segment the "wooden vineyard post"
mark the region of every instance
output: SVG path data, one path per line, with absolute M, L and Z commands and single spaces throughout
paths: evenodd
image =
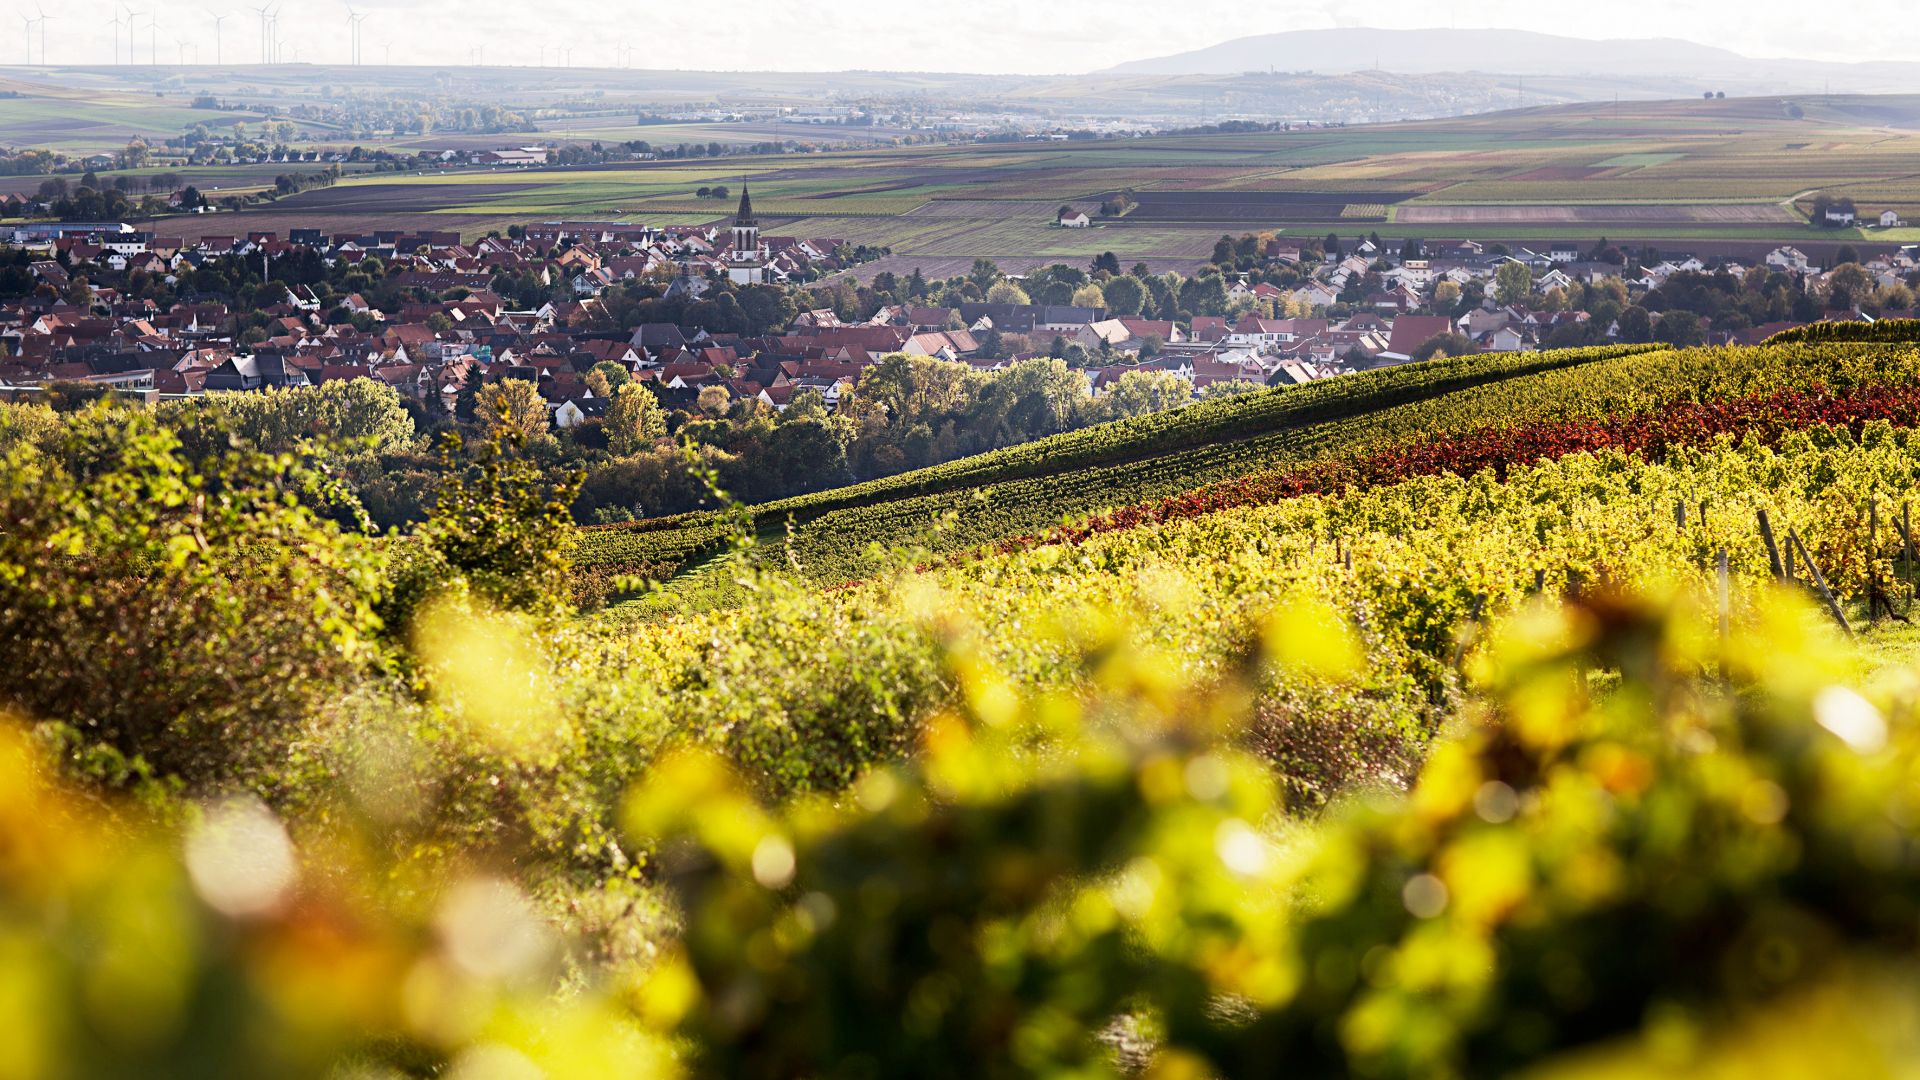
M 1853 632 L 1836 598 L 1796 532 L 1790 528 L 1788 535 L 1790 548 L 1797 548 L 1807 570 L 1810 579 L 1831 615 L 1844 632 L 1851 636 Z
M 1718 549 L 1717 558 L 1718 627 L 1720 636 L 1723 641 L 1727 640 L 1730 634 L 1729 558 L 1727 548 L 1722 546 Z
M 1877 624 L 1884 599 L 1877 571 L 1878 533 L 1878 512 L 1877 497 L 1869 497 L 1869 536 L 1867 548 L 1869 624 Z
M 1771 571 L 1776 580 L 1785 581 L 1789 575 L 1787 570 L 1783 565 L 1781 555 L 1766 510 L 1760 508 L 1756 513 L 1760 533 L 1769 558 Z
M 1684 531 L 1687 525 L 1687 507 L 1684 500 L 1676 500 L 1674 511 L 1676 527 L 1677 531 Z
M 1903 502 L 1901 516 L 1902 560 L 1901 571 L 1903 583 L 1911 589 L 1913 582 L 1912 568 L 1914 551 L 1910 521 L 1910 502 Z M 1913 599 L 1909 594 L 1907 607 L 1910 613 Z

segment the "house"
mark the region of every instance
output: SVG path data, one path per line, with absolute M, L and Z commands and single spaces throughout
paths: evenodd
M 553 427 L 565 430 L 574 427 L 588 419 L 604 416 L 606 403 L 603 399 L 582 397 L 580 398 L 569 398 L 552 407 L 551 422 Z
M 1811 266 L 1808 256 L 1796 248 L 1789 246 L 1782 246 L 1769 253 L 1764 260 L 1767 266 L 1779 270 L 1802 273 L 1807 272 Z
M 1394 320 L 1386 352 L 1382 354 L 1383 358 L 1395 360 L 1407 360 L 1422 345 L 1433 338 L 1453 331 L 1453 324 L 1446 316 L 1403 315 Z
M 1891 228 L 1902 227 L 1904 223 L 1896 211 L 1890 209 L 1882 212 L 1879 217 L 1879 227 L 1884 228 Z
M 1841 207 L 1830 207 L 1825 211 L 1824 219 L 1827 224 L 1832 225 L 1850 226 L 1856 223 L 1856 214 L 1853 209 Z
M 1058 217 L 1057 222 L 1061 227 L 1082 229 L 1090 227 L 1091 219 L 1086 212 L 1064 207 Z
M 549 151 L 541 147 L 522 147 L 481 152 L 474 159 L 476 163 L 486 165 L 501 165 L 518 166 L 545 165 L 549 159 Z

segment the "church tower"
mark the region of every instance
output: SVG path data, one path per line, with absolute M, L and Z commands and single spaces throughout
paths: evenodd
M 741 197 L 734 224 L 731 229 L 731 248 L 727 256 L 727 271 L 729 279 L 737 284 L 760 284 L 766 281 L 765 261 L 761 252 L 759 229 L 753 212 L 749 190 L 743 182 Z
M 743 183 L 741 198 L 732 231 L 732 246 L 735 259 L 743 260 L 757 260 L 759 247 L 759 231 L 752 207 L 749 188 Z

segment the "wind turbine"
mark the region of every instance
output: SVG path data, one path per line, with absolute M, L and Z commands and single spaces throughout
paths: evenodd
M 348 18 L 350 31 L 351 63 L 356 66 L 362 64 L 362 53 L 361 36 L 362 24 L 370 15 L 356 12 L 349 4 L 348 9 Z
M 125 18 L 128 40 L 127 64 L 131 66 L 135 63 L 135 25 L 137 18 L 146 13 L 132 9 L 129 5 L 122 3 L 120 7 Z M 118 63 L 117 44 L 118 36 L 116 32 L 116 63 Z
M 23 40 L 25 44 L 27 55 L 26 62 L 27 66 L 32 66 L 32 37 L 35 20 L 27 16 L 21 16 L 24 25 Z M 44 44 L 43 46 L 43 60 L 44 58 Z
M 46 24 L 52 17 L 47 15 L 44 10 L 36 5 L 39 14 L 41 54 L 41 63 L 44 67 L 48 64 L 46 44 Z
M 208 9 L 208 14 L 213 20 L 216 36 L 216 66 L 223 66 L 222 33 L 222 25 L 225 19 L 230 16 L 223 14 L 217 14 Z
M 115 34 L 115 42 L 113 54 L 113 64 L 117 66 L 120 62 L 119 46 L 120 30 L 125 21 L 116 11 L 114 17 L 108 22 L 113 26 Z
M 157 15 L 149 14 L 150 45 L 150 64 L 157 66 L 157 30 L 158 24 Z
M 263 6 L 250 9 L 259 16 L 259 33 L 261 62 L 264 66 L 268 62 L 267 47 L 268 36 L 267 31 L 267 25 L 269 6 Z
M 188 43 L 181 39 L 176 39 L 177 53 L 177 66 L 185 66 L 185 51 Z
M 391 46 L 390 42 L 383 42 L 381 46 L 383 50 L 383 66 L 391 67 Z

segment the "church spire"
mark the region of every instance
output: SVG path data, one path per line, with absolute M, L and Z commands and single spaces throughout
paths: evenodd
M 736 218 L 736 224 L 740 226 L 751 226 L 757 224 L 754 220 L 749 188 L 744 182 Z

